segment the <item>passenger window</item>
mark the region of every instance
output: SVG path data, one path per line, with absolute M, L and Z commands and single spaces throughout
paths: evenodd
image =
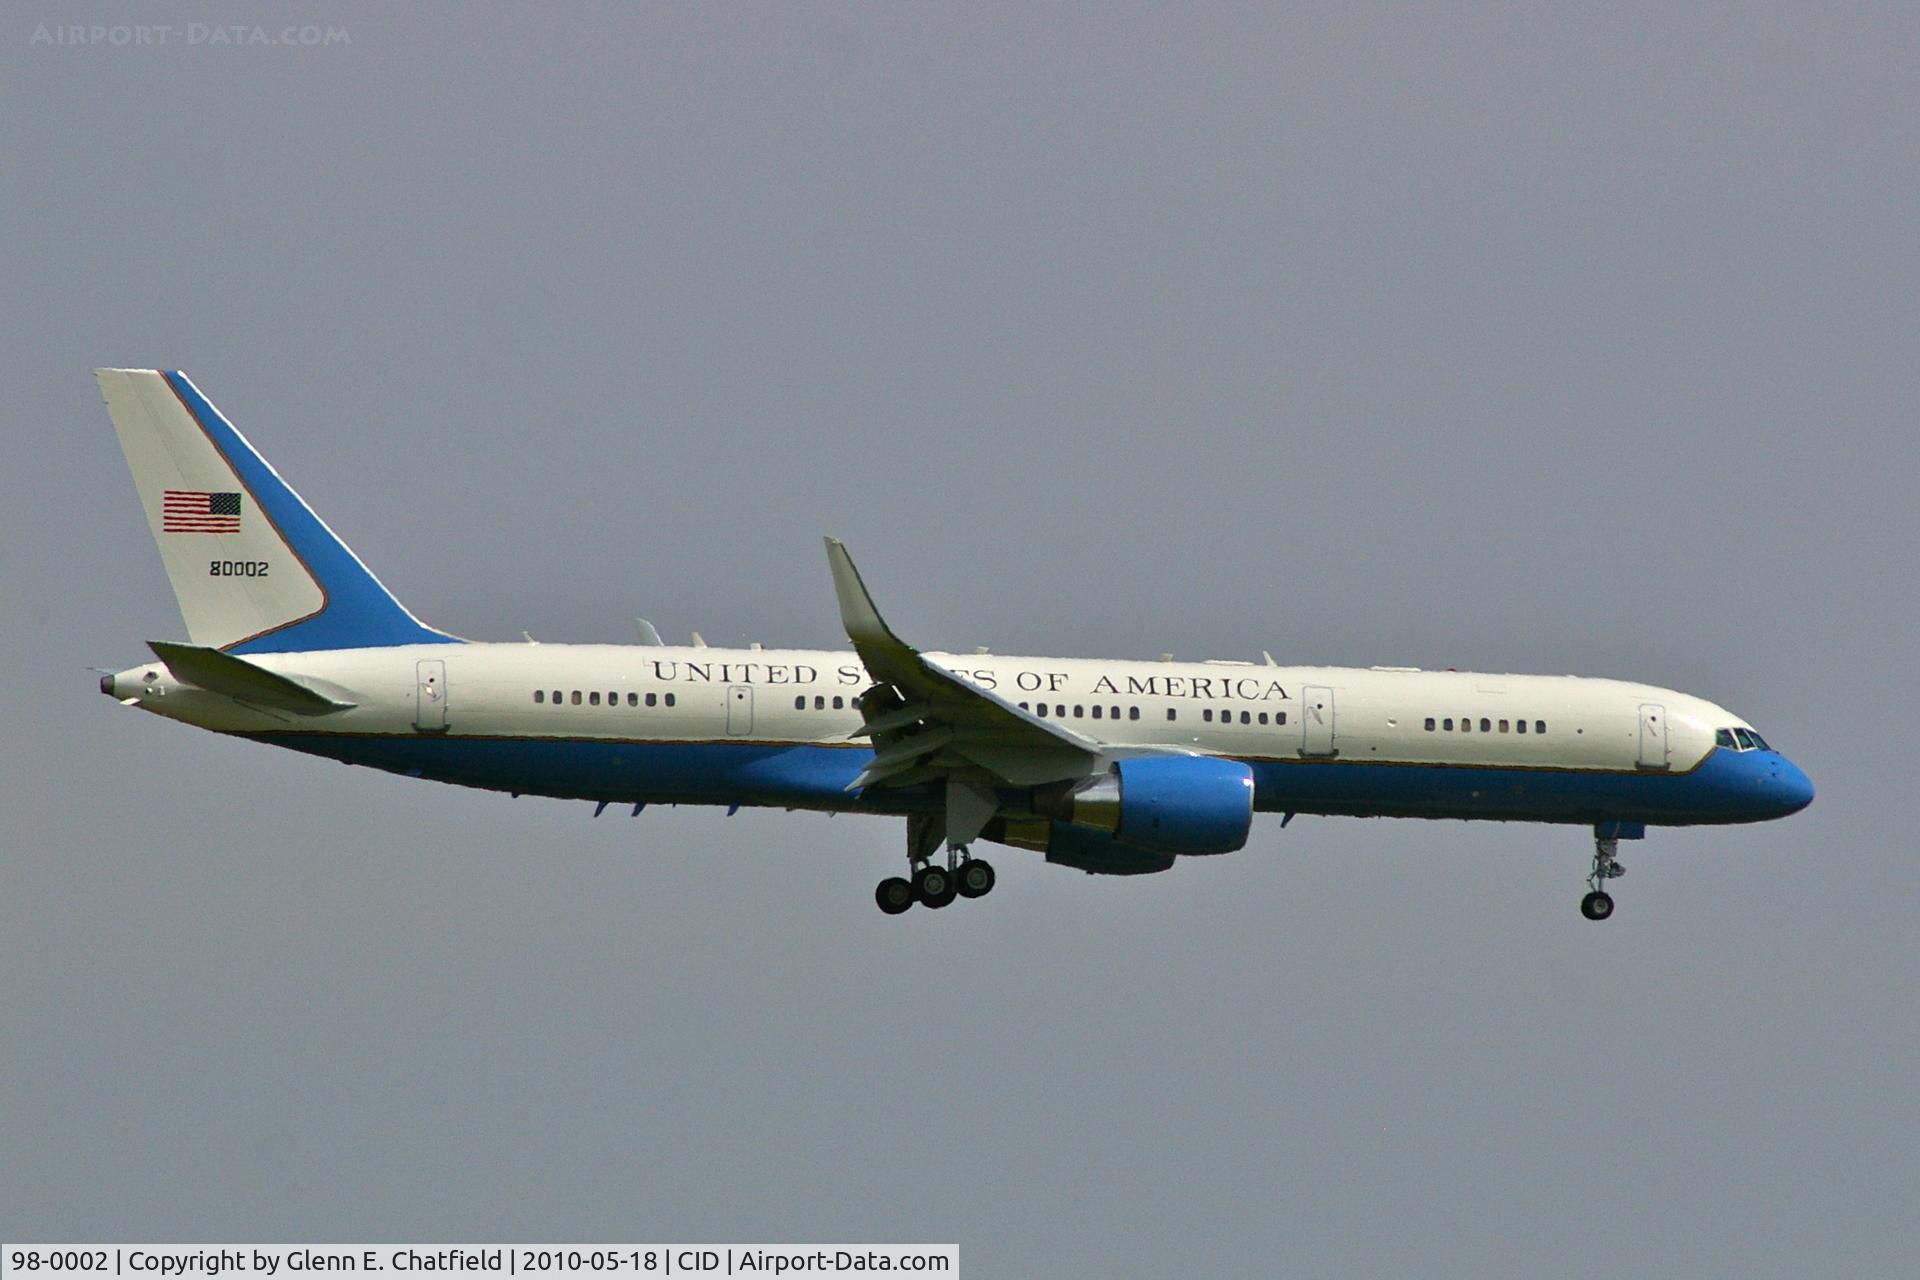
M 1096 704 L 1092 709 L 1092 717 L 1095 719 L 1103 719 L 1103 708 Z
M 1264 711 L 1258 713 L 1257 720 L 1258 724 L 1265 726 L 1268 722 L 1268 713 Z
M 1501 719 L 1498 723 L 1498 731 L 1503 734 L 1509 732 L 1509 721 L 1505 719 Z
M 1073 709 L 1074 718 L 1083 718 L 1084 713 L 1082 706 L 1076 705 Z
M 1140 710 L 1138 706 L 1129 707 L 1129 715 L 1128 717 L 1130 721 L 1136 721 L 1140 719 Z
M 1534 723 L 1534 732 L 1537 734 L 1544 734 L 1546 731 L 1546 723 L 1542 720 L 1536 720 Z
M 1021 710 L 1026 711 L 1032 710 L 1027 702 L 1022 702 L 1018 704 Z
M 1452 718 L 1445 718 L 1443 722 L 1443 730 L 1450 732 L 1454 729 L 1454 723 Z
M 1424 726 L 1426 731 L 1434 731 L 1436 727 L 1436 720 L 1432 717 L 1425 718 Z
M 1286 711 L 1276 712 L 1275 719 L 1276 725 L 1286 725 L 1288 718 Z
M 1046 717 L 1048 713 L 1048 705 L 1044 703 L 1038 703 L 1034 708 L 1036 715 L 1042 718 Z
M 1120 719 L 1120 709 L 1116 706 L 1111 708 L 1110 709 L 1110 718 L 1116 720 Z
M 645 702 L 648 707 L 654 707 L 657 702 L 657 693 L 650 692 L 646 695 Z
M 1524 720 L 1516 721 L 1516 731 L 1524 735 L 1528 730 L 1528 723 Z
M 1460 731 L 1466 733 L 1472 731 L 1472 722 L 1471 718 L 1462 718 L 1460 721 Z
M 1203 711 L 1203 721 L 1211 723 L 1213 718 L 1213 712 L 1211 708 L 1205 708 Z
M 562 695 L 562 691 L 558 690 L 553 690 L 551 694 L 551 700 L 552 704 L 557 705 L 561 704 L 563 700 Z
M 1481 718 L 1479 724 L 1479 729 L 1481 733 L 1491 732 L 1491 723 L 1489 718 Z
M 1170 722 L 1177 720 L 1177 709 L 1169 707 L 1166 713 L 1166 719 Z
M 619 701 L 617 692 L 609 692 L 607 695 L 607 706 L 617 706 Z
M 581 704 L 582 700 L 581 691 L 575 690 L 571 692 L 571 704 L 577 706 Z
M 795 697 L 794 704 L 796 710 L 805 710 L 806 700 L 805 695 L 800 695 Z
M 664 702 L 667 707 L 674 707 L 676 700 L 675 694 L 669 692 L 664 697 Z
M 544 704 L 545 698 L 545 690 L 534 690 L 534 702 L 537 704 Z
M 627 703 L 629 707 L 636 707 L 639 703 L 638 693 L 630 692 L 627 695 Z
M 599 691 L 590 691 L 588 700 L 590 705 L 596 706 L 600 704 L 600 695 Z
M 814 710 L 824 710 L 826 706 L 826 698 L 822 695 L 816 695 L 814 698 Z

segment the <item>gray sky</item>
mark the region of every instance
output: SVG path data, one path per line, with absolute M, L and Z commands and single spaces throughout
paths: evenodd
M 168 7 L 168 47 L 35 44 L 39 23 L 138 21 L 109 3 L 12 7 L 0 25 L 0 233 L 6 272 L 1 654 L 8 691 L 0 923 L 0 1235 L 10 1238 L 959 1240 L 968 1275 L 1356 1274 L 1779 1275 L 1885 1273 L 1920 1252 L 1920 1025 L 1906 808 L 1919 279 L 1920 23 L 1910 8 L 1367 7 L 1156 10 L 737 5 Z M 1744 713 L 1816 779 L 1815 807 L 1771 826 L 1661 833 L 1627 850 L 1616 918 L 1597 928 L 1577 914 L 1590 841 L 1580 828 L 1270 819 L 1245 851 L 1129 882 L 1087 878 L 1008 850 L 988 901 L 887 920 L 870 888 L 905 865 L 895 823 L 686 809 L 592 821 L 589 806 L 442 789 L 221 739 L 113 707 L 84 667 L 124 665 L 183 630 L 88 369 L 97 363 L 183 366 L 420 617 L 470 637 L 627 640 L 633 614 L 722 643 L 839 643 L 819 535 L 847 537 L 890 620 L 926 647 L 1476 667 L 1634 677 L 1708 696 Z M 347 45 L 269 49 L 188 44 L 187 22 L 343 25 Z

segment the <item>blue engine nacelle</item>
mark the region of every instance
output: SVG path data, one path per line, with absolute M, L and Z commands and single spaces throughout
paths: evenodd
M 1254 791 L 1251 769 L 1241 762 L 1208 757 L 1148 756 L 1120 760 L 1108 774 L 1055 795 L 1034 798 L 1037 813 L 1103 834 L 1123 845 L 1152 853 L 1190 855 L 1224 853 L 1243 848 L 1251 827 Z

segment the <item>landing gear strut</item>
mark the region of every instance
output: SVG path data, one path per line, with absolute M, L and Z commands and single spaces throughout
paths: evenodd
M 1613 898 L 1604 889 L 1605 881 L 1623 876 L 1626 870 L 1615 858 L 1618 842 L 1616 838 L 1596 836 L 1593 869 L 1588 878 L 1590 890 L 1582 899 L 1581 910 L 1584 917 L 1590 920 L 1604 920 L 1610 917 L 1614 908 Z
M 892 876 L 880 882 L 875 891 L 876 903 L 888 915 L 900 914 L 917 902 L 931 909 L 943 908 L 958 896 L 972 899 L 984 896 L 992 890 L 996 881 L 995 869 L 986 860 L 974 858 L 963 849 L 949 848 L 944 866 L 927 856 L 915 859 L 910 880 Z

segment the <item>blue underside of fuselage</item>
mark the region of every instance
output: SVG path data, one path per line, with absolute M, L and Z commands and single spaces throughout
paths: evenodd
M 597 740 L 268 733 L 251 735 L 271 744 L 400 774 L 492 790 L 597 801 L 742 805 L 895 813 L 936 808 L 943 793 L 932 787 L 879 790 L 855 798 L 844 789 L 873 757 L 867 748 L 740 742 L 663 743 Z M 1677 825 L 1752 822 L 1791 814 L 1811 800 L 1811 786 L 1797 768 L 1776 752 L 1714 750 L 1698 768 L 1685 773 L 1640 773 L 1371 763 L 1334 760 L 1251 760 L 1257 809 L 1270 812 L 1579 823 L 1620 822 Z

